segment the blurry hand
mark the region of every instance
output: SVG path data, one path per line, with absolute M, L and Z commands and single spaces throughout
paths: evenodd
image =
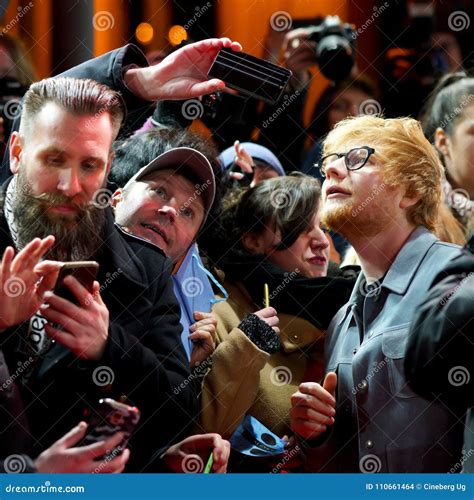
M 281 330 L 278 328 L 279 320 L 276 310 L 272 307 L 268 307 L 260 310 L 254 313 L 257 316 L 262 320 L 266 322 L 279 336 Z
M 191 355 L 190 363 L 192 368 L 201 363 L 210 356 L 214 352 L 216 345 L 215 341 L 216 335 L 217 319 L 213 313 L 195 312 L 194 317 L 197 321 L 190 328 L 190 332 L 189 339 L 194 343 Z

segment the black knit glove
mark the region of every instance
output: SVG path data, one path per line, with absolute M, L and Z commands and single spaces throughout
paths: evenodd
M 270 354 L 277 352 L 281 349 L 282 345 L 279 337 L 275 331 L 264 321 L 254 314 L 248 314 L 241 322 L 238 327 L 238 328 L 242 330 L 251 341 L 260 349 Z

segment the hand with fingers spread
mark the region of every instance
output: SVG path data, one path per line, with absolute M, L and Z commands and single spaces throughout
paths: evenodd
M 130 451 L 126 449 L 121 453 L 114 457 L 100 459 L 105 455 L 115 448 L 123 439 L 123 433 L 118 433 L 104 441 L 85 446 L 75 446 L 84 436 L 88 425 L 84 422 L 80 422 L 79 424 L 57 441 L 49 448 L 39 455 L 35 462 L 38 473 L 119 473 L 123 471 L 130 455 Z
M 191 436 L 172 446 L 166 451 L 162 457 L 166 465 L 171 471 L 180 473 L 190 471 L 186 469 L 186 464 L 191 462 L 194 456 L 202 465 L 203 470 L 211 453 L 213 454 L 213 460 L 212 473 L 225 473 L 227 470 L 227 465 L 230 454 L 230 443 L 222 438 L 219 434 L 210 433 Z
M 215 344 L 217 320 L 213 313 L 195 312 L 194 317 L 196 321 L 190 328 L 190 332 L 189 339 L 194 343 L 192 351 L 190 363 L 192 368 L 199 364 L 209 357 L 214 352 L 216 344 Z
M 334 417 L 336 413 L 336 401 L 337 375 L 333 372 L 328 372 L 322 385 L 312 382 L 305 382 L 300 384 L 298 392 L 292 395 L 290 415 L 291 427 L 293 431 L 305 439 L 314 439 L 327 430 L 327 426 L 333 425 L 335 421 Z
M 308 82 L 310 76 L 308 72 L 308 67 L 316 65 L 316 42 L 309 40 L 310 32 L 309 28 L 299 28 L 290 31 L 284 35 L 283 48 L 285 66 L 293 72 L 291 80 L 294 88 L 300 88 Z
M 43 239 L 36 238 L 29 243 L 16 255 L 13 247 L 7 247 L 3 255 L 0 272 L 0 330 L 4 330 L 27 320 L 35 313 L 43 302 L 44 294 L 53 287 L 56 281 L 59 269 L 40 263 L 41 259 L 54 243 L 54 236 L 49 236 Z
M 223 48 L 228 48 L 239 52 L 242 48 L 239 43 L 233 42 L 228 38 L 211 38 L 187 45 L 170 54 L 158 64 L 143 68 L 132 68 L 127 71 L 124 78 L 126 86 L 137 96 L 147 100 L 155 100 L 172 99 L 176 100 L 193 98 L 221 90 L 225 88 L 225 83 L 218 79 L 208 79 L 207 74 L 218 52 Z
M 266 307 L 254 313 L 254 314 L 269 325 L 279 336 L 280 330 L 278 326 L 279 322 L 279 318 L 276 311 L 273 307 Z
M 70 350 L 79 358 L 89 360 L 99 360 L 104 352 L 108 336 L 109 322 L 109 312 L 100 295 L 100 286 L 98 282 L 94 281 L 92 294 L 73 276 L 65 276 L 64 283 L 77 299 L 78 304 L 73 303 L 50 292 L 45 293 L 45 302 L 40 309 L 42 314 L 49 322 L 45 327 L 46 334 Z

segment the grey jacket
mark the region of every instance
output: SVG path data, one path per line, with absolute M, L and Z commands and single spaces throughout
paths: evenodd
M 328 329 L 326 347 L 327 371 L 334 371 L 338 374 L 337 401 L 335 424 L 314 443 L 303 443 L 306 457 L 306 468 L 313 471 L 336 472 L 448 472 L 461 457 L 463 438 L 465 408 L 449 407 L 438 401 L 430 401 L 418 395 L 408 386 L 404 371 L 404 358 L 410 323 L 418 305 L 426 293 L 433 278 L 450 260 L 461 252 L 459 247 L 439 241 L 425 227 L 418 227 L 402 248 L 379 286 L 372 289 L 367 283 L 364 274 L 360 274 L 349 301 L 336 315 Z

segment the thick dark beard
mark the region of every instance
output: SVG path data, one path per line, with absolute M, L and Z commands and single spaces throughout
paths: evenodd
M 33 195 L 29 186 L 20 168 L 12 210 L 18 233 L 19 245 L 23 247 L 36 237 L 43 238 L 49 235 L 55 236 L 55 243 L 45 256 L 46 259 L 62 261 L 69 261 L 90 260 L 98 251 L 103 241 L 103 232 L 106 217 L 105 210 L 92 205 L 78 208 L 78 213 L 75 220 L 59 217 L 50 217 L 47 212 L 47 207 L 52 205 L 71 202 L 68 198 L 58 194 L 45 194 L 37 196 Z

